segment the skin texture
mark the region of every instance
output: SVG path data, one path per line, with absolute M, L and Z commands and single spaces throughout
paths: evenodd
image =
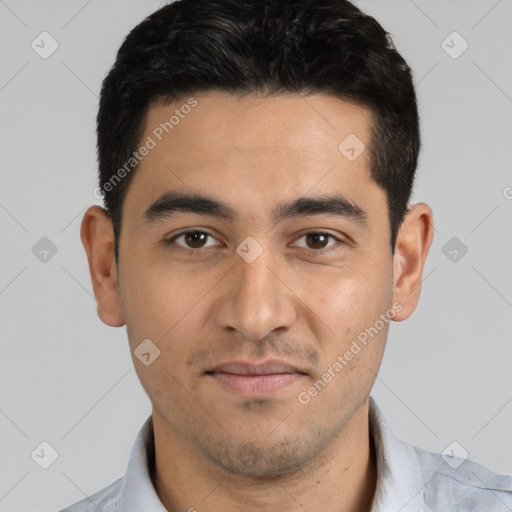
M 369 511 L 376 486 L 376 460 L 368 429 L 368 398 L 382 360 L 389 322 L 339 371 L 332 370 L 337 358 L 347 353 L 357 336 L 391 310 L 397 322 L 411 316 L 419 299 L 423 267 L 433 235 L 431 208 L 421 202 L 410 208 L 399 232 L 393 257 L 390 246 L 386 193 L 369 178 L 369 150 L 350 162 L 337 147 L 349 134 L 355 134 L 368 148 L 371 118 L 367 109 L 326 95 L 239 96 L 217 92 L 202 92 L 194 95 L 198 105 L 143 159 L 128 190 L 123 208 L 118 269 L 115 264 L 112 223 L 102 208 L 94 206 L 85 212 L 80 233 L 87 254 L 100 319 L 111 327 L 126 324 L 132 353 L 144 339 L 151 339 L 161 354 L 149 367 L 133 357 L 137 373 L 152 403 L 156 452 L 155 488 L 167 510 L 230 511 L 280 510 Z M 292 384 L 274 392 L 249 397 L 234 391 L 204 372 L 227 361 L 261 362 L 278 357 L 303 372 Z M 163 192 L 199 193 L 230 205 L 238 215 L 233 222 L 198 213 L 179 213 L 147 224 L 142 214 Z M 366 212 L 366 226 L 346 216 L 322 214 L 273 221 L 270 214 L 277 205 L 303 197 L 317 197 L 338 192 Z M 188 98 L 165 105 L 159 102 L 149 109 L 143 141 Z M 249 264 L 235 250 L 250 235 L 263 251 Z M 211 235 L 201 244 L 183 236 L 167 246 L 163 241 L 191 228 Z M 331 368 L 331 379 L 307 404 L 298 400 Z M 305 235 L 320 232 L 335 236 L 319 240 Z

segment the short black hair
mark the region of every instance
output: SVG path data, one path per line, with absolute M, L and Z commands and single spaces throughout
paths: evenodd
M 260 92 L 267 94 L 297 93 L 306 94 L 324 93 L 369 108 L 373 120 L 369 147 L 371 179 L 385 191 L 388 205 L 391 247 L 393 253 L 397 233 L 408 207 L 420 148 L 419 117 L 411 70 L 396 48 L 391 37 L 373 17 L 367 15 L 347 0 L 177 0 L 152 13 L 131 31 L 119 49 L 115 63 L 103 82 L 97 119 L 97 139 L 100 188 L 106 210 L 113 222 L 116 263 L 118 259 L 123 201 L 137 166 L 133 156 L 140 144 L 149 107 L 160 99 L 168 103 L 174 99 L 202 91 L 221 91 L 237 94 Z

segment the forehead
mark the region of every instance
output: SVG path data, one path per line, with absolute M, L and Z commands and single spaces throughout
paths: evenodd
M 184 97 L 167 104 L 159 101 L 149 109 L 146 119 L 145 132 L 148 136 L 160 128 L 164 129 L 163 137 L 170 135 L 168 142 L 172 144 L 171 137 L 183 152 L 194 151 L 190 157 L 213 148 L 217 152 L 230 152 L 234 149 L 246 150 L 267 148 L 289 150 L 305 155 L 339 157 L 339 144 L 348 136 L 352 134 L 367 142 L 371 123 L 371 113 L 367 108 L 325 94 L 307 95 L 291 93 L 269 96 L 264 96 L 255 93 L 240 95 L 210 91 L 193 95 L 196 105 L 193 109 L 187 107 L 191 97 Z M 165 123 L 171 119 L 173 113 L 181 114 L 172 120 L 173 127 L 166 134 Z
M 239 95 L 220 92 L 202 92 L 166 103 L 159 102 L 152 105 L 147 114 L 141 146 L 151 140 L 152 148 L 140 163 L 128 192 L 142 203 L 137 206 L 139 211 L 163 192 L 177 188 L 229 199 L 229 203 L 248 209 L 251 205 L 270 204 L 303 196 L 309 192 L 330 193 L 341 187 L 341 192 L 349 196 L 360 195 L 361 187 L 375 187 L 369 176 L 369 148 L 372 118 L 369 109 L 328 95 L 285 94 L 274 96 L 263 96 L 255 94 Z

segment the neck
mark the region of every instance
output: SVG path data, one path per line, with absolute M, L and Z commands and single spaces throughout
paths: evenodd
M 154 486 L 160 500 L 169 512 L 187 511 L 210 512 L 221 510 L 228 512 L 243 510 L 249 512 L 272 510 L 291 512 L 320 509 L 324 512 L 369 512 L 376 488 L 377 472 L 375 448 L 370 437 L 368 421 L 368 400 L 356 412 L 347 424 L 315 458 L 292 473 L 278 477 L 263 479 L 230 473 L 212 463 L 195 450 L 185 439 L 174 431 L 157 411 L 153 409 L 153 420 L 155 440 L 155 463 Z

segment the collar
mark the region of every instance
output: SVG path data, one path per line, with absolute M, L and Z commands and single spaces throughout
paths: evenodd
M 373 439 L 377 456 L 377 487 L 372 505 L 371 512 L 387 512 L 391 511 L 410 512 L 425 512 L 424 497 L 425 482 L 415 448 L 399 440 L 395 436 L 388 421 L 372 397 L 370 395 L 369 418 L 370 435 Z
M 119 506 L 119 510 L 143 510 L 146 512 L 167 512 L 160 500 L 155 490 L 153 483 L 153 479 L 155 464 L 155 449 L 153 423 L 152 415 L 150 415 L 141 428 L 131 452 L 126 473 L 120 493 Z

